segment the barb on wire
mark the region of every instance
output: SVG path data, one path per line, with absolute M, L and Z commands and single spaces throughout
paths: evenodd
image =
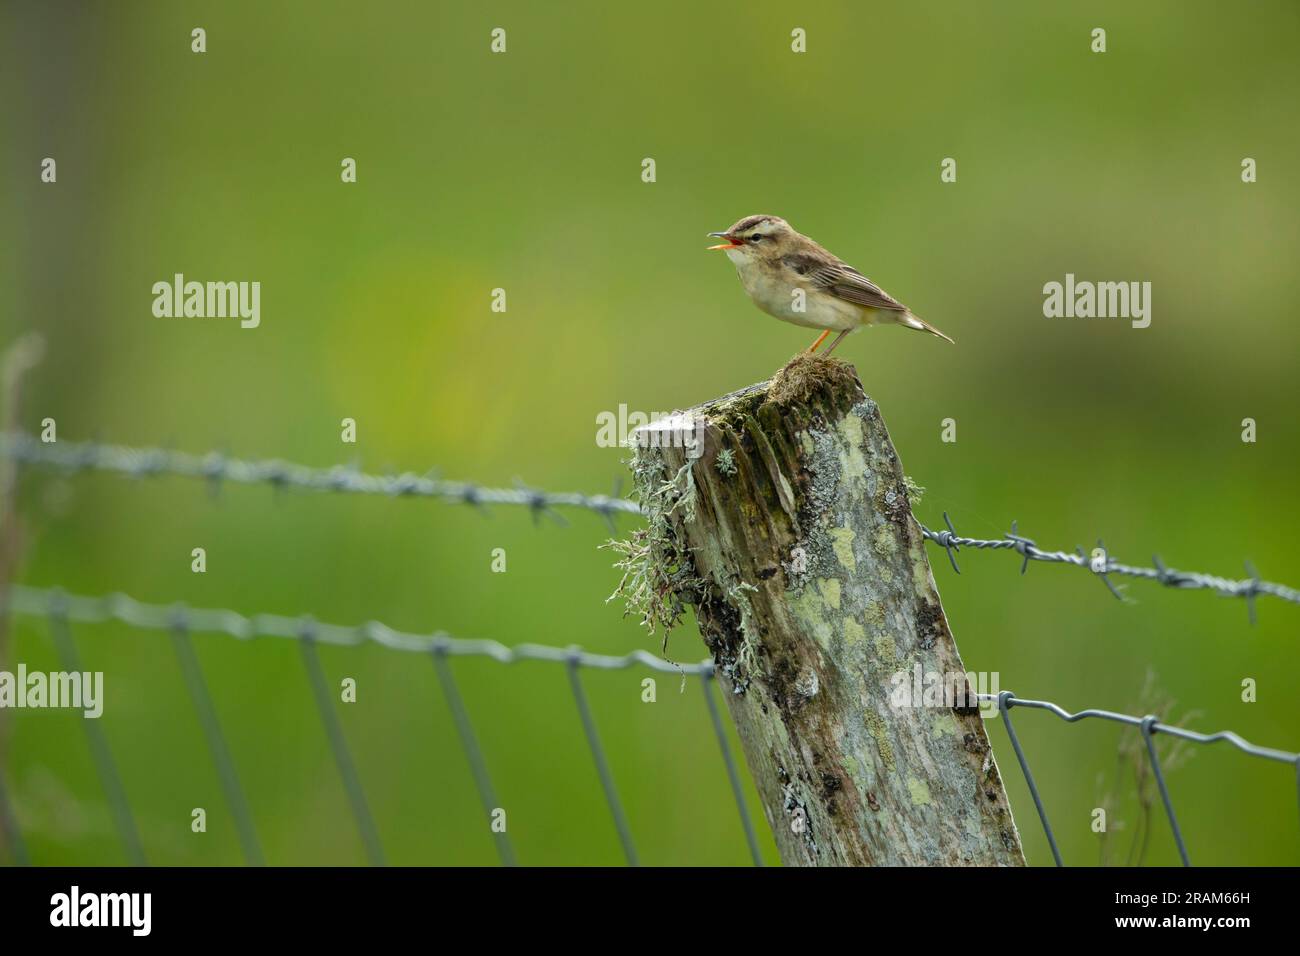
M 558 508 L 575 508 L 599 514 L 613 528 L 617 514 L 642 514 L 639 503 L 621 497 L 617 484 L 612 495 L 541 491 L 517 480 L 515 488 L 497 488 L 439 478 L 434 472 L 379 475 L 361 472 L 354 464 L 320 468 L 273 459 L 247 460 L 216 452 L 198 455 L 158 448 L 139 448 L 91 442 L 44 442 L 25 432 L 0 433 L 0 458 L 23 464 L 51 466 L 74 472 L 84 470 L 109 471 L 137 478 L 170 475 L 203 479 L 215 492 L 223 482 L 266 484 L 277 490 L 296 488 L 318 491 L 432 498 L 484 508 L 495 504 L 527 507 L 537 523 L 545 516 L 563 525 Z M 1209 589 L 1221 595 L 1244 598 L 1252 625 L 1256 619 L 1256 597 L 1266 594 L 1292 603 L 1300 603 L 1300 589 L 1261 580 L 1252 565 L 1246 563 L 1248 578 L 1236 579 L 1170 569 L 1156 556 L 1151 567 L 1127 565 L 1114 560 L 1100 542 L 1091 556 L 1079 547 L 1074 552 L 1043 550 L 1031 539 L 1020 534 L 1013 520 L 1010 532 L 999 539 L 976 539 L 958 535 L 947 512 L 943 514 L 946 529 L 936 531 L 919 524 L 923 537 L 944 549 L 956 574 L 961 572 L 955 555 L 963 548 L 1013 550 L 1022 556 L 1021 573 L 1025 573 L 1031 560 L 1086 567 L 1120 600 L 1124 597 L 1109 575 L 1144 578 L 1175 589 Z
M 307 615 L 295 617 L 267 614 L 244 615 L 230 609 L 208 609 L 143 603 L 119 592 L 96 597 L 67 594 L 60 589 L 13 585 L 3 606 L 16 613 L 46 617 L 55 609 L 65 620 L 91 623 L 115 620 L 141 629 L 170 631 L 181 625 L 189 633 L 223 633 L 242 640 L 258 637 L 282 637 L 301 641 L 307 632 L 316 644 L 343 645 L 377 644 L 390 649 L 427 654 L 435 651 L 446 656 L 484 656 L 502 663 L 531 660 L 568 664 L 574 659 L 580 667 L 609 670 L 643 666 L 659 672 L 690 675 L 712 675 L 713 661 L 690 664 L 672 663 L 640 649 L 619 657 L 535 644 L 523 644 L 509 647 L 494 640 L 456 638 L 441 632 L 423 635 L 399 631 L 375 620 L 352 626 L 322 623 Z
M 1168 567 L 1157 557 L 1153 558 L 1154 567 L 1133 566 L 1119 562 L 1110 556 L 1100 538 L 1093 553 L 1088 555 L 1080 546 L 1072 552 L 1043 550 L 1031 539 L 1020 534 L 1016 521 L 1012 522 L 1010 532 L 1000 539 L 974 539 L 957 534 L 949 515 L 943 512 L 946 529 L 935 531 L 918 522 L 923 537 L 944 549 L 955 572 L 961 573 L 955 555 L 964 547 L 979 549 L 1013 550 L 1022 556 L 1021 574 L 1025 573 L 1031 561 L 1065 564 L 1086 568 L 1099 578 L 1116 598 L 1124 600 L 1123 594 L 1110 579 L 1111 574 L 1155 581 L 1163 586 L 1187 590 L 1206 589 L 1227 597 L 1245 598 L 1251 625 L 1256 621 L 1255 600 L 1258 595 L 1268 595 L 1293 603 L 1300 603 L 1300 589 L 1261 580 L 1251 563 L 1245 566 L 1250 577 L 1238 580 L 1196 572 L 1179 571 Z
M 246 460 L 215 452 L 199 455 L 158 448 L 139 448 L 88 442 L 44 442 L 25 432 L 0 433 L 0 457 L 23 464 L 51 466 L 73 472 L 85 470 L 106 471 L 137 478 L 167 475 L 203 479 L 215 491 L 225 482 L 268 485 L 277 490 L 296 488 L 314 491 L 435 498 L 482 508 L 492 505 L 525 506 L 537 521 L 544 516 L 563 524 L 557 508 L 575 508 L 597 513 L 611 524 L 617 514 L 640 514 L 638 503 L 616 496 L 545 492 L 517 482 L 514 488 L 485 487 L 469 482 L 444 480 L 427 472 L 422 475 L 408 472 L 392 475 L 365 474 L 354 466 L 338 465 L 320 468 L 273 459 Z

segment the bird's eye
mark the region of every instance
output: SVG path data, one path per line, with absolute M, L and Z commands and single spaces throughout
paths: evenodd
M 750 235 L 750 242 L 757 242 L 762 239 L 762 235 L 757 233 Z

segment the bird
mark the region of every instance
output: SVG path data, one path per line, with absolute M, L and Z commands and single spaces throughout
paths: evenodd
M 754 215 L 740 219 L 727 230 L 707 234 L 725 241 L 707 248 L 724 251 L 735 266 L 745 292 L 759 309 L 777 318 L 796 325 L 824 330 L 807 351 L 813 354 L 832 331 L 840 332 L 824 354 L 828 356 L 849 333 L 865 325 L 896 324 L 931 333 L 953 343 L 949 336 L 916 315 L 865 276 L 807 236 L 802 235 L 781 218 L 773 215 Z

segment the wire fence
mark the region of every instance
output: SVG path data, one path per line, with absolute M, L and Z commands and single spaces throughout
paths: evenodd
M 488 820 L 499 806 L 483 754 L 448 660 L 460 656 L 485 657 L 501 663 L 543 661 L 564 666 L 586 740 L 627 862 L 636 866 L 639 857 L 579 674 L 582 669 L 613 670 L 637 666 L 699 678 L 751 858 L 759 867 L 763 863 L 740 776 L 715 696 L 714 663 L 673 664 L 640 650 L 621 656 L 592 654 L 579 649 L 530 644 L 508 647 L 498 642 L 402 632 L 374 620 L 353 626 L 321 623 L 311 616 L 244 615 L 232 610 L 143 603 L 121 593 L 95 597 L 68 594 L 61 590 L 16 585 L 11 588 L 5 610 L 47 619 L 66 670 L 81 672 L 70 625 L 118 621 L 134 628 L 170 632 L 185 672 L 186 684 L 202 726 L 248 864 L 265 863 L 248 807 L 189 637 L 195 633 L 220 633 L 243 640 L 268 637 L 289 638 L 299 642 L 315 703 L 370 863 L 383 866 L 386 858 L 316 650 L 318 644 L 355 646 L 371 643 L 393 650 L 430 655 Z M 977 697 L 996 704 L 1057 865 L 1063 860 L 1039 790 L 1009 712 L 1015 707 L 1045 710 L 1070 723 L 1092 718 L 1138 728 L 1182 862 L 1191 863 L 1153 738 L 1160 734 L 1203 745 L 1223 742 L 1249 756 L 1294 766 L 1300 808 L 1300 754 L 1256 745 L 1229 731 L 1205 734 L 1159 721 L 1155 716 L 1140 717 L 1095 709 L 1071 713 L 1051 702 L 1020 698 L 1007 691 Z M 100 781 L 128 858 L 139 866 L 147 862 L 122 781 L 99 722 L 83 721 Z M 28 862 L 11 804 L 0 780 L 0 816 L 4 817 L 7 840 L 20 863 Z M 513 866 L 517 860 L 505 831 L 493 833 L 501 863 Z
M 5 612 L 48 619 L 65 670 L 81 672 L 70 625 L 117 621 L 138 629 L 170 632 L 185 674 L 187 689 L 198 714 L 248 865 L 260 865 L 264 860 L 241 786 L 196 656 L 188 643 L 191 633 L 222 633 L 242 640 L 269 637 L 297 640 L 317 710 L 370 863 L 383 866 L 386 857 L 316 649 L 319 644 L 353 646 L 371 643 L 392 650 L 430 655 L 478 791 L 486 820 L 499 808 L 484 756 L 448 660 L 457 657 L 485 657 L 502 664 L 537 660 L 565 666 L 573 699 L 628 864 L 637 865 L 638 856 L 580 676 L 582 669 L 619 670 L 637 666 L 699 679 L 753 864 L 763 864 L 738 771 L 714 694 L 715 677 L 712 662 L 673 664 L 639 649 L 623 656 L 593 654 L 576 647 L 563 648 L 529 643 L 510 647 L 492 640 L 457 638 L 442 632 L 426 635 L 402 632 L 374 620 L 355 626 L 321 623 L 311 616 L 243 615 L 230 609 L 205 609 L 143 603 L 121 593 L 95 597 L 72 595 L 60 590 L 12 585 L 4 606 Z M 137 866 L 147 863 L 118 769 L 98 721 L 84 720 L 97 772 L 128 858 Z M 12 805 L 0 780 L 0 821 L 20 863 L 28 862 Z M 514 866 L 516 856 L 506 833 L 493 831 L 501 863 Z
M 1297 804 L 1300 808 L 1300 754 L 1254 745 L 1230 730 L 1205 735 L 1179 726 L 1162 723 L 1153 715 L 1139 717 L 1096 709 L 1071 713 L 1051 702 L 1017 698 L 1011 691 L 1003 691 L 996 695 L 980 694 L 979 699 L 996 703 L 1043 828 L 1056 865 L 1063 866 L 1063 860 L 1026 755 L 1011 720 L 1010 711 L 1015 707 L 1045 710 L 1070 723 L 1092 718 L 1138 727 L 1142 736 L 1153 777 L 1156 782 L 1183 866 L 1191 866 L 1189 856 L 1153 738 L 1158 733 L 1199 744 L 1226 742 L 1240 751 L 1251 756 L 1293 765 L 1296 773 Z
M 1208 589 L 1226 597 L 1240 597 L 1246 600 L 1251 625 L 1256 622 L 1255 598 L 1260 595 L 1268 595 L 1293 603 L 1300 603 L 1300 589 L 1261 580 L 1253 566 L 1248 561 L 1245 566 L 1250 578 L 1237 580 L 1196 572 L 1181 571 L 1165 566 L 1158 556 L 1153 557 L 1154 567 L 1141 567 L 1120 563 L 1110 556 L 1100 540 L 1092 554 L 1077 546 L 1074 552 L 1041 550 L 1032 539 L 1020 535 L 1014 520 L 1010 532 L 1000 539 L 975 539 L 957 535 L 946 511 L 943 515 L 947 529 L 936 532 L 922 525 L 920 530 L 926 539 L 944 549 L 955 572 L 961 574 L 955 555 L 962 547 L 997 550 L 1013 550 L 1022 556 L 1021 574 L 1025 573 L 1031 561 L 1063 564 L 1087 569 L 1099 578 L 1116 598 L 1123 600 L 1123 594 L 1110 579 L 1110 574 L 1151 580 L 1167 587 L 1186 590 Z
M 563 524 L 558 508 L 586 510 L 604 517 L 610 524 L 617 514 L 640 514 L 639 504 L 619 496 L 617 487 L 613 495 L 543 492 L 518 481 L 515 488 L 496 488 L 463 481 L 444 480 L 432 472 L 377 475 L 363 472 L 351 464 L 320 468 L 277 459 L 245 460 L 214 451 L 199 455 L 155 447 L 141 448 L 89 442 L 45 442 L 23 431 L 0 434 L 0 456 L 22 464 L 50 466 L 71 473 L 89 470 L 117 473 L 136 479 L 165 475 L 206 480 L 215 492 L 225 483 L 260 484 L 279 490 L 291 489 L 399 497 L 425 497 L 482 508 L 495 505 L 526 507 L 538 521 L 543 515 Z
M 352 466 L 315 467 L 276 459 L 248 460 L 211 452 L 200 456 L 157 447 L 133 447 L 90 442 L 45 442 L 26 432 L 0 433 L 0 458 L 23 464 L 53 467 L 69 473 L 91 470 L 110 472 L 140 479 L 165 475 L 203 479 L 216 491 L 225 483 L 262 484 L 281 490 L 293 488 L 322 492 L 351 493 L 401 497 L 427 497 L 484 508 L 495 505 L 527 507 L 537 521 L 544 515 L 562 523 L 558 508 L 584 510 L 601 515 L 613 528 L 616 515 L 641 515 L 640 504 L 617 495 L 590 495 L 573 492 L 545 492 L 519 482 L 515 488 L 495 488 L 464 481 L 447 481 L 431 473 L 367 474 Z M 1156 556 L 1152 568 L 1121 563 L 1108 554 L 1100 540 L 1094 552 L 1039 549 L 1035 541 L 1018 533 L 1016 521 L 1002 539 L 981 539 L 959 536 L 945 511 L 946 529 L 936 531 L 919 524 L 923 538 L 944 550 L 956 574 L 961 572 L 955 556 L 963 547 L 984 550 L 1012 550 L 1022 556 L 1022 575 L 1031 561 L 1066 565 L 1086 569 L 1099 578 L 1117 599 L 1124 596 L 1110 579 L 1111 575 L 1151 580 L 1167 587 L 1185 590 L 1208 589 L 1220 595 L 1245 599 L 1252 624 L 1256 621 L 1256 597 L 1265 595 L 1300 604 L 1300 589 L 1261 580 L 1252 565 L 1246 563 L 1248 578 L 1236 579 L 1169 568 Z
M 353 626 L 323 623 L 311 616 L 245 615 L 233 610 L 144 603 L 119 593 L 95 597 L 68 594 L 61 589 L 11 585 L 5 600 L 5 612 L 46 618 L 64 668 L 72 673 L 82 671 L 71 625 L 118 621 L 134 628 L 169 632 L 248 865 L 265 863 L 250 810 L 190 637 L 194 633 L 221 633 L 241 640 L 274 637 L 297 640 L 318 713 L 369 861 L 380 866 L 387 860 L 316 649 L 320 644 L 350 646 L 373 644 L 392 650 L 429 655 L 487 818 L 500 806 L 473 725 L 449 661 L 457 656 L 485 657 L 504 664 L 537 660 L 564 665 L 577 713 L 627 863 L 639 862 L 634 841 L 580 676 L 582 669 L 615 670 L 637 666 L 699 679 L 753 864 L 763 864 L 740 776 L 715 697 L 713 662 L 677 665 L 640 649 L 619 657 L 530 643 L 510 647 L 496 641 L 404 632 L 373 620 Z M 534 518 L 559 518 L 556 508 L 587 509 L 613 524 L 616 515 L 640 513 L 638 504 L 613 496 L 544 492 L 521 484 L 511 490 L 445 480 L 429 474 L 373 475 L 351 467 L 316 468 L 277 460 L 244 460 L 219 454 L 193 455 L 156 448 L 135 448 L 94 443 L 46 443 L 22 432 L 0 434 L 0 458 L 67 471 L 102 470 L 139 478 L 167 475 L 206 479 L 215 489 L 226 481 L 319 491 L 427 497 L 477 506 L 503 505 L 528 507 Z M 1256 597 L 1264 594 L 1300 604 L 1300 590 L 1261 580 L 1249 565 L 1250 578 L 1236 580 L 1167 568 L 1157 557 L 1153 568 L 1125 565 L 1108 556 L 1100 542 L 1095 553 L 1044 550 L 1013 528 L 1003 539 L 976 539 L 959 536 L 945 512 L 946 531 L 920 527 L 925 539 L 944 549 L 956 573 L 961 573 L 954 555 L 962 548 L 1013 550 L 1022 556 L 1022 574 L 1031 560 L 1087 568 L 1121 599 L 1110 574 L 1146 579 L 1177 589 L 1203 589 L 1246 600 L 1253 623 Z M 1182 862 L 1191 863 L 1153 738 L 1157 733 L 1203 745 L 1225 742 L 1248 756 L 1293 765 L 1300 802 L 1300 754 L 1258 746 L 1229 731 L 1205 735 L 1157 720 L 1094 709 L 1071 713 L 1053 703 L 1020 698 L 1008 691 L 979 698 L 997 705 L 1057 865 L 1064 863 L 1041 796 L 1009 713 L 1016 707 L 1045 710 L 1070 723 L 1095 718 L 1138 728 Z M 115 825 L 130 861 L 145 865 L 147 859 L 111 749 L 96 720 L 82 721 Z M 0 827 L 18 863 L 29 862 L 12 801 L 0 772 Z M 503 865 L 514 865 L 517 857 L 505 831 L 492 828 L 497 852 Z

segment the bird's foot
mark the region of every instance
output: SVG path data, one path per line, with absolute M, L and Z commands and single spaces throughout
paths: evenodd
M 830 335 L 830 331 L 829 329 L 822 332 L 818 338 L 810 345 L 806 351 L 809 354 L 815 353 L 821 344 Z

